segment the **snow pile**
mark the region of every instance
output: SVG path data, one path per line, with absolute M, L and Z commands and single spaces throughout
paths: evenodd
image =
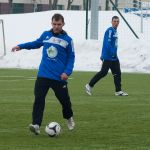
M 7 55 L 0 59 L 0 68 L 38 68 L 40 61 L 41 57 L 42 49 L 34 50 L 24 50 L 14 53 L 10 52 L 11 48 L 16 45 L 25 42 L 32 41 L 38 38 L 44 30 L 49 30 L 50 28 L 51 17 L 56 11 L 46 11 L 48 12 L 32 13 L 26 14 L 4 15 L 0 15 L 0 19 L 4 19 L 6 41 Z M 67 30 L 68 34 L 74 39 L 76 55 L 76 59 L 75 66 L 74 70 L 87 71 L 98 71 L 101 66 L 100 56 L 101 50 L 102 45 L 103 35 L 106 29 L 111 25 L 110 22 L 113 15 L 117 15 L 117 12 L 100 12 L 99 17 L 100 26 L 99 31 L 99 40 L 85 40 L 85 12 L 81 11 L 57 11 L 62 14 L 65 18 L 65 24 L 64 29 Z M 122 71 L 125 72 L 141 72 L 150 73 L 150 47 L 149 40 L 141 36 L 140 35 L 140 40 L 136 39 L 122 20 L 118 29 L 119 39 L 119 49 L 118 54 L 120 59 Z M 134 25 L 132 26 L 136 31 L 139 26 L 137 23 L 133 24 L 133 20 L 131 16 L 129 16 L 133 14 L 124 14 L 131 22 L 129 23 Z M 138 16 L 134 16 L 134 21 L 138 22 L 140 18 Z

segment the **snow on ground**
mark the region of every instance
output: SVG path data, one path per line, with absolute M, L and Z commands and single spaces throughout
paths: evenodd
M 51 26 L 50 24 L 52 15 L 57 12 L 55 11 L 47 11 L 43 12 L 24 14 L 4 15 L 0 15 L 0 19 L 4 20 L 5 27 L 6 47 L 7 51 L 7 55 L 0 59 L 0 68 L 37 68 L 40 62 L 42 49 L 32 50 L 24 50 L 14 53 L 10 52 L 12 47 L 18 44 L 25 42 L 32 41 L 38 38 L 44 30 L 49 30 Z M 62 14 L 65 18 L 65 23 L 64 29 L 67 30 L 68 34 L 74 39 L 76 55 L 76 59 L 75 66 L 74 70 L 87 71 L 98 71 L 101 66 L 100 56 L 101 50 L 102 45 L 103 35 L 105 31 L 110 25 L 111 19 L 113 15 L 118 15 L 117 12 L 109 12 L 101 11 L 99 14 L 99 40 L 85 40 L 85 11 L 57 11 Z M 139 40 L 135 38 L 126 25 L 122 20 L 118 29 L 119 39 L 119 49 L 118 54 L 120 59 L 122 71 L 125 72 L 139 72 L 150 73 L 150 48 L 149 39 L 145 38 L 144 33 L 143 35 L 137 34 L 141 37 Z M 132 14 L 124 14 L 125 16 L 136 31 L 139 29 L 139 25 L 140 17 Z

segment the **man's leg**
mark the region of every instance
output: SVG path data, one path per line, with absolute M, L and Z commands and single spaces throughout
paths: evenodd
M 103 61 L 101 71 L 100 71 L 90 80 L 89 85 L 90 87 L 94 87 L 95 84 L 101 79 L 105 76 L 107 75 L 110 65 L 110 61 Z
M 35 100 L 33 106 L 32 118 L 33 120 L 32 124 L 34 125 L 36 124 L 40 126 L 42 121 L 44 108 L 45 106 L 45 98 L 47 93 L 49 89 L 49 83 L 48 79 L 42 78 L 37 78 L 36 83 L 35 81 L 35 86 L 34 90 Z
M 121 72 L 119 60 L 117 61 L 112 62 L 112 64 L 110 68 L 111 68 L 112 73 L 114 77 L 115 91 L 116 91 L 115 94 L 117 96 L 128 96 L 128 94 L 127 93 L 122 91 L 121 88 Z
M 90 80 L 89 84 L 86 84 L 85 86 L 85 90 L 88 95 L 92 95 L 92 89 L 97 82 L 102 78 L 107 75 L 109 69 L 110 63 L 110 61 L 103 61 L 101 71 L 100 71 Z
M 66 119 L 68 119 L 73 116 L 73 110 L 72 112 L 70 97 L 68 92 L 67 83 L 63 83 L 58 81 L 51 81 L 53 82 L 51 88 L 52 86 L 53 92 L 54 90 L 55 95 L 61 104 L 62 105 L 62 109 L 63 117 Z
M 116 92 L 121 91 L 121 72 L 119 60 L 115 61 L 112 61 L 110 68 L 114 78 L 115 90 Z
M 72 112 L 70 97 L 68 91 L 67 83 L 63 83 L 58 81 L 52 81 L 52 85 L 51 86 L 55 94 L 55 95 L 61 104 L 62 105 L 62 109 L 63 117 L 68 120 L 68 127 L 70 130 L 74 129 L 75 124 L 73 118 L 72 119 L 73 115 L 73 110 Z

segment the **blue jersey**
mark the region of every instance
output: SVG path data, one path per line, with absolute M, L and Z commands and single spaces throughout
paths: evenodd
M 74 50 L 73 42 L 71 38 L 72 37 L 69 37 L 65 31 L 63 31 L 59 34 L 54 34 L 52 30 L 48 31 L 46 31 L 36 40 L 35 41 L 22 44 L 18 45 L 20 48 L 21 49 L 36 49 L 41 47 L 42 46 L 43 46 L 42 59 L 39 67 L 38 74 L 37 76 L 56 80 L 61 81 L 62 81 L 60 76 L 61 76 L 62 73 L 66 73 L 68 76 L 71 75 L 71 74 L 73 70 L 75 57 Z
M 111 27 L 107 29 L 104 36 L 102 51 L 101 58 L 103 60 L 107 60 L 114 61 L 118 60 L 117 53 L 118 41 L 118 37 L 117 30 L 115 28 Z

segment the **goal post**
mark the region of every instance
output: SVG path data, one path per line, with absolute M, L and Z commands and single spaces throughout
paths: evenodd
M 4 23 L 2 19 L 0 19 L 0 57 L 2 57 L 6 55 L 6 49 L 5 38 L 4 27 Z

